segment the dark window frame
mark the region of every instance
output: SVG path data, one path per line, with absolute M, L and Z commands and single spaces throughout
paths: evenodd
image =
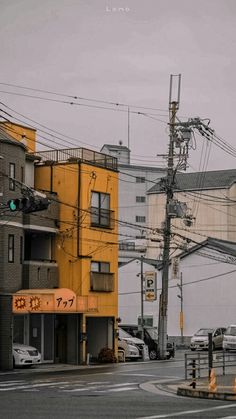
M 145 183 L 146 180 L 145 177 L 141 176 L 136 176 L 136 183 Z
M 15 178 L 16 171 L 16 167 L 15 163 L 10 162 L 9 165 L 9 190 L 14 191 L 15 191 L 15 182 L 12 178 L 16 179 Z
M 14 263 L 14 259 L 15 255 L 14 256 L 15 251 L 14 246 L 14 240 L 15 242 L 14 238 L 15 238 L 13 234 L 9 234 L 8 237 L 8 263 Z
M 110 194 L 102 192 L 94 191 L 91 192 L 92 195 L 91 198 L 92 205 L 91 208 L 91 226 L 94 226 L 104 228 L 111 228 L 111 220 L 110 199 Z M 97 205 L 94 204 L 94 201 L 97 201 Z
M 146 201 L 146 197 L 144 196 L 136 196 L 136 203 L 145 203 Z
M 100 273 L 104 274 L 105 273 L 111 273 L 110 270 L 110 262 L 98 261 L 94 261 L 96 260 L 92 261 L 91 262 L 91 272 Z M 94 270 L 92 265 L 94 264 L 97 264 L 98 268 L 98 270 Z M 108 270 L 104 269 L 106 270 L 103 269 L 105 266 L 108 267 Z
M 136 215 L 135 219 L 136 223 L 146 223 L 146 216 L 138 216 Z

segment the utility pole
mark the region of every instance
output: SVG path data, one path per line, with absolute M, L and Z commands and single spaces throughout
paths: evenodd
M 141 256 L 141 270 L 140 274 L 141 280 L 141 326 L 141 338 L 143 341 L 144 337 L 144 312 L 143 307 L 144 303 L 143 294 L 144 296 L 143 283 L 143 256 Z
M 172 201 L 173 197 L 174 177 L 175 173 L 174 168 L 174 152 L 175 130 L 175 120 L 177 111 L 179 107 L 181 77 L 181 76 L 180 74 L 178 75 L 171 75 L 170 80 L 169 110 L 169 144 L 168 159 L 167 178 L 165 182 L 166 202 L 164 232 L 163 262 L 162 283 L 162 287 L 159 305 L 158 335 L 159 355 L 160 359 L 166 359 L 167 335 L 167 322 L 168 300 L 168 289 L 169 271 L 170 249 L 171 227 L 171 216 L 169 213 L 169 206 Z M 174 77 L 177 77 L 177 84 L 175 100 L 173 100 L 174 79 Z

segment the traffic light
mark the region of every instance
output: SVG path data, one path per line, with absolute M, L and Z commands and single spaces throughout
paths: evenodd
M 35 196 L 29 196 L 31 197 L 27 197 L 12 199 L 7 202 L 7 205 L 11 212 L 14 212 L 21 211 L 24 213 L 30 213 L 40 211 L 47 209 L 50 203 L 49 199 L 45 197 Z

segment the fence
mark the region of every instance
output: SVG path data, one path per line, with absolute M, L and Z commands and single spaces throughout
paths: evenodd
M 192 353 L 185 353 L 185 378 L 186 380 L 192 376 L 193 369 L 193 365 L 195 364 L 196 372 L 196 377 L 201 379 L 201 372 L 205 370 L 209 372 L 211 368 L 222 369 L 222 374 L 225 375 L 226 373 L 226 369 L 236 365 L 236 353 L 231 353 L 224 351 L 214 351 L 212 357 L 209 363 L 209 353 L 198 352 L 194 354 Z

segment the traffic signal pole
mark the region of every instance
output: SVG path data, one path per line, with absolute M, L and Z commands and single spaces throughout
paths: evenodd
M 171 75 L 170 84 L 170 90 L 169 109 L 170 113 L 169 126 L 169 142 L 168 161 L 167 176 L 165 184 L 166 199 L 165 218 L 163 236 L 164 243 L 163 250 L 163 260 L 162 283 L 162 287 L 159 304 L 158 335 L 159 355 L 160 359 L 166 359 L 167 335 L 167 322 L 168 300 L 168 290 L 169 272 L 170 250 L 171 228 L 171 217 L 169 214 L 169 205 L 173 198 L 174 176 L 175 175 L 174 168 L 174 151 L 175 129 L 175 121 L 176 115 L 179 105 L 180 87 L 181 75 L 178 75 L 177 98 L 174 102 L 172 99 L 173 77 L 176 77 Z

